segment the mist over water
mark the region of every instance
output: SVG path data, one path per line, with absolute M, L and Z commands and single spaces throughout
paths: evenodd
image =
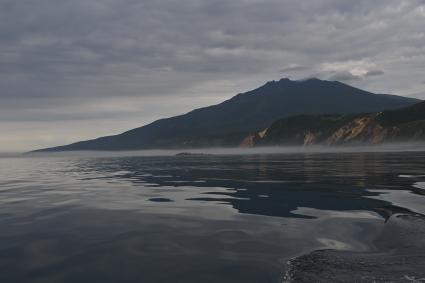
M 0 158 L 0 282 L 292 282 L 407 282 L 425 277 L 423 269 L 425 262 L 424 188 L 425 176 L 425 153 L 416 145 L 392 145 L 375 147 L 337 148 L 318 147 L 186 150 L 122 152 L 69 152 L 65 154 L 41 155 Z M 196 154 L 174 156 L 182 151 Z
M 412 142 L 410 143 L 398 143 L 374 145 L 338 146 L 308 145 L 310 146 L 281 146 L 259 147 L 246 148 L 240 147 L 197 148 L 173 149 L 140 150 L 132 151 L 75 151 L 53 152 L 33 152 L 25 153 L 26 156 L 31 156 L 46 157 L 50 156 L 69 157 L 115 157 L 138 156 L 172 156 L 180 153 L 199 154 L 232 155 L 277 154 L 306 153 L 333 153 L 378 152 L 394 152 L 425 151 L 425 143 L 421 142 Z M 0 157 L 18 157 L 22 155 L 21 153 L 5 153 L 3 156 L 0 152 Z

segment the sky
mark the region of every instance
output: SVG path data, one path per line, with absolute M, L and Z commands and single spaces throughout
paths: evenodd
M 0 0 L 0 152 L 22 151 L 58 145 L 122 132 L 162 118 L 184 113 L 196 108 L 218 103 L 238 93 L 253 89 L 268 81 L 282 78 L 301 79 L 312 77 L 341 81 L 372 92 L 397 94 L 425 99 L 425 0 L 231 0 Z

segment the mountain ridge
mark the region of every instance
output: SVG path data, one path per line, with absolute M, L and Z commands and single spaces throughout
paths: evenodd
M 315 78 L 299 81 L 284 78 L 278 81 L 270 81 L 253 90 L 238 94 L 218 104 L 196 109 L 184 114 L 168 118 L 159 119 L 149 124 L 118 134 L 85 141 L 76 142 L 68 145 L 38 150 L 39 151 L 97 150 L 126 150 L 172 148 L 223 146 L 236 146 L 249 134 L 265 128 L 278 119 L 301 114 L 312 114 L 372 112 L 398 108 L 411 105 L 420 100 L 392 95 L 371 93 L 339 82 L 320 80 Z

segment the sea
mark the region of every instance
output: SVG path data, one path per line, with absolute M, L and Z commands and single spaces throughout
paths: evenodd
M 69 283 L 100 282 L 310 282 L 425 282 L 425 150 L 414 148 L 410 150 L 378 150 L 374 149 L 340 150 L 288 150 L 276 148 L 262 151 L 245 150 L 201 151 L 175 155 L 175 152 L 75 153 L 52 155 L 4 155 L 0 159 L 0 282 L 65 282 Z

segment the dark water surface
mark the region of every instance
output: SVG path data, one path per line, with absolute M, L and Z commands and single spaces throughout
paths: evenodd
M 100 157 L 0 158 L 0 282 L 304 282 L 425 282 L 425 152 L 382 153 L 349 153 L 183 156 L 153 157 Z

